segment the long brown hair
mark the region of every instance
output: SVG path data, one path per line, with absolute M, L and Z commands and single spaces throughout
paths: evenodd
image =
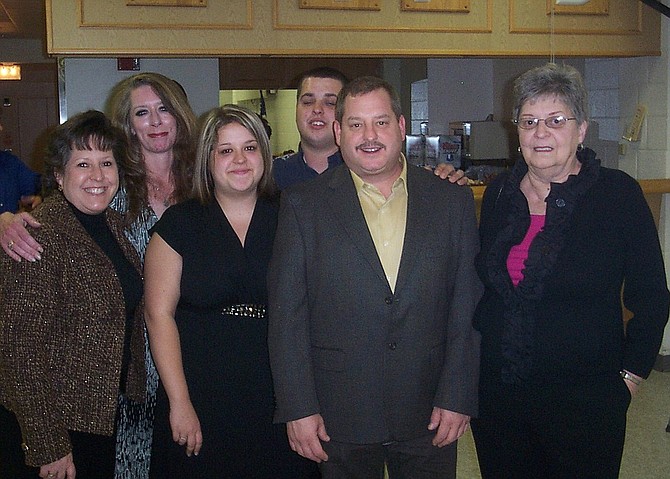
M 177 127 L 177 135 L 173 149 L 174 160 L 171 169 L 171 176 L 174 183 L 174 191 L 171 197 L 175 202 L 180 202 L 190 197 L 192 189 L 192 182 L 194 158 L 194 139 L 196 119 L 187 99 L 185 91 L 176 81 L 157 73 L 148 72 L 134 75 L 123 80 L 114 87 L 109 103 L 109 108 L 113 122 L 125 132 L 129 140 L 132 161 L 138 163 L 146 174 L 145 160 L 141 150 L 141 146 L 135 135 L 132 134 L 132 112 L 131 95 L 134 90 L 145 85 L 149 85 L 163 103 L 164 107 L 174 116 Z M 133 197 L 137 197 L 142 205 L 148 205 L 148 194 L 145 177 L 144 185 L 135 185 L 127 190 L 128 200 L 133 204 Z M 136 219 L 141 211 L 131 214 Z

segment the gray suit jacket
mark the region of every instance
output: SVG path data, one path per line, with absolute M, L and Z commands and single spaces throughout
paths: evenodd
M 482 289 L 474 268 L 474 258 L 479 248 L 473 197 L 470 188 L 453 185 L 418 167 L 408 166 L 408 206 L 405 239 L 395 292 L 390 289 L 366 224 L 349 170 L 344 165 L 282 193 L 278 228 L 269 273 L 269 343 L 277 406 L 275 420 L 283 423 L 320 412 L 331 439 L 351 443 L 373 443 L 414 438 L 426 434 L 433 406 L 476 416 L 480 335 L 472 328 L 472 317 Z

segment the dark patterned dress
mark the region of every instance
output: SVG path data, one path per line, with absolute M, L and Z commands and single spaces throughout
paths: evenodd
M 119 416 L 117 422 L 116 468 L 115 479 L 147 479 L 149 470 L 151 446 L 158 375 L 150 353 L 147 340 L 145 347 L 145 364 L 147 373 L 146 394 L 146 401 L 142 403 L 135 402 L 120 394 L 119 399 Z M 151 208 L 146 208 L 141 215 L 126 231 L 126 236 L 135 248 L 143 263 L 145 251 L 149 240 L 149 231 L 159 219 Z M 122 213 L 127 211 L 126 196 L 124 190 L 120 190 L 111 204 L 112 208 Z

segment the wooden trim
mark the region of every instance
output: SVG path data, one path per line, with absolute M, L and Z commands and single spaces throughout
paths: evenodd
M 470 9 L 470 0 L 431 0 L 427 1 L 407 0 L 400 0 L 401 11 L 441 12 L 469 13 Z
M 373 32 L 400 32 L 423 33 L 492 33 L 493 29 L 493 9 L 492 0 L 486 0 L 486 25 L 477 27 L 463 27 L 455 28 L 443 27 L 387 26 L 371 26 L 367 24 L 328 25 L 320 24 L 310 25 L 281 23 L 279 18 L 280 14 L 280 0 L 273 0 L 273 29 L 277 30 L 300 31 L 350 31 Z M 450 12 L 459 16 L 464 12 Z M 416 13 L 430 13 L 421 11 Z M 446 17 L 441 17 L 442 20 Z
M 659 228 L 662 206 L 664 194 L 670 193 L 670 179 L 649 179 L 647 180 L 638 180 L 639 183 L 642 189 L 655 221 L 656 227 Z
M 51 4 L 53 0 L 45 0 L 46 16 L 46 48 L 47 52 L 51 52 L 54 50 L 53 43 L 54 34 L 53 33 L 53 28 L 52 15 L 51 13 L 53 8 Z
M 292 56 L 320 57 L 339 56 L 399 58 L 403 57 L 432 58 L 459 57 L 490 58 L 533 57 L 540 58 L 559 57 L 632 57 L 661 55 L 660 42 L 655 35 L 660 23 L 657 15 L 651 16 L 643 9 L 643 35 L 632 34 L 615 36 L 590 33 L 576 38 L 558 34 L 555 45 L 551 45 L 547 33 L 538 30 L 537 35 L 509 34 L 509 3 L 492 0 L 470 2 L 471 12 L 466 15 L 459 13 L 400 12 L 399 0 L 391 0 L 381 3 L 381 12 L 338 11 L 337 16 L 318 10 L 300 10 L 301 15 L 296 15 L 299 0 L 275 0 L 271 2 L 254 2 L 250 0 L 235 0 L 235 12 L 226 11 L 227 2 L 208 2 L 209 8 L 218 13 L 209 16 L 198 8 L 140 7 L 123 7 L 134 14 L 119 14 L 118 7 L 113 16 L 106 16 L 97 9 L 109 0 L 45 0 L 48 7 L 47 24 L 47 53 L 59 56 L 110 56 L 202 57 L 209 56 Z M 533 21 L 525 24 L 520 8 L 531 0 L 516 0 L 517 23 L 530 27 L 538 27 L 537 14 L 544 18 L 543 1 Z M 632 29 L 636 24 L 638 4 L 628 4 L 625 9 L 628 21 L 622 24 Z M 293 35 L 309 37 L 322 31 L 318 48 L 309 42 L 292 42 Z M 152 20 L 148 12 L 162 14 L 153 16 L 160 25 L 148 25 Z M 389 33 L 400 41 L 390 43 L 385 40 Z M 387 20 L 391 27 L 381 26 L 377 18 Z M 61 3 L 67 6 L 67 19 L 63 14 Z M 332 41 L 322 42 L 323 34 Z M 583 17 L 577 26 L 584 27 Z M 61 29 L 69 31 L 70 35 L 65 36 Z M 357 42 L 351 41 L 353 37 L 363 39 Z M 142 41 L 129 41 L 136 37 Z M 182 38 L 183 42 L 171 41 Z
M 572 5 L 556 5 L 556 0 L 547 0 L 546 11 L 547 15 L 551 14 L 553 6 L 553 13 L 556 15 L 570 14 L 568 15 L 607 15 L 609 12 L 609 0 L 590 0 L 587 4 L 578 6 Z
M 186 7 L 207 7 L 207 0 L 126 0 L 126 6 L 153 6 Z
M 54 51 L 53 47 L 48 53 L 61 56 L 77 56 L 92 55 L 105 57 L 134 56 L 169 57 L 253 57 L 257 56 L 310 57 L 326 58 L 331 57 L 367 57 L 398 58 L 413 57 L 418 58 L 461 57 L 466 56 L 470 58 L 549 58 L 550 50 L 534 52 L 532 55 L 525 51 L 494 52 L 462 50 L 419 50 L 411 49 L 388 51 L 390 50 L 323 50 L 318 52 L 298 49 L 294 50 L 278 49 L 274 50 L 260 49 L 235 50 L 231 49 L 175 49 L 166 54 L 164 50 L 154 49 L 143 49 L 135 47 L 131 49 L 71 48 Z M 616 57 L 621 58 L 648 56 L 661 56 L 661 51 L 630 52 L 610 51 L 601 51 L 594 52 L 580 52 L 558 51 L 554 53 L 557 58 L 567 57 L 580 58 Z
M 637 20 L 636 29 L 623 30 L 613 29 L 600 30 L 596 31 L 582 28 L 578 29 L 574 29 L 554 26 L 554 34 L 569 34 L 592 35 L 637 35 L 643 32 L 642 27 L 643 16 L 642 9 L 643 6 L 640 2 L 637 6 Z M 548 24 L 547 28 L 526 28 L 517 26 L 514 22 L 516 17 L 515 12 L 515 4 L 514 0 L 509 0 L 509 33 L 536 34 L 550 34 L 551 30 L 548 19 Z M 566 21 L 563 18 L 559 20 Z
M 642 179 L 638 181 L 642 189 L 645 194 L 663 194 L 670 193 L 670 178 L 666 179 Z
M 299 4 L 299 8 L 304 9 L 317 9 L 340 10 L 361 10 L 378 11 L 381 9 L 378 0 L 300 0 Z
M 138 24 L 107 24 L 89 23 L 85 25 L 79 25 L 80 28 L 91 29 L 107 29 L 111 30 L 118 29 L 126 29 L 139 30 L 143 29 L 148 30 L 220 30 L 224 29 L 231 30 L 253 30 L 253 24 L 201 24 L 197 25 L 187 24 L 156 24 L 152 25 L 140 23 Z
M 301 25 L 276 24 L 272 26 L 277 30 L 302 31 L 350 31 L 373 32 L 393 32 L 426 33 L 492 33 L 492 25 L 487 26 L 487 28 L 456 28 L 430 27 L 414 28 L 416 27 L 387 27 L 389 28 L 357 25 L 313 25 L 311 26 Z
M 654 217 L 657 228 L 659 226 L 663 195 L 670 193 L 670 178 L 666 179 L 643 179 L 637 180 L 641 188 Z M 476 204 L 477 217 L 479 218 L 479 214 L 483 197 L 487 186 L 471 186 Z
M 642 33 L 642 28 L 639 24 L 636 30 L 618 30 L 614 29 L 597 31 L 582 29 L 555 29 L 554 34 L 564 35 L 567 34 L 576 34 L 588 36 L 605 35 L 638 35 Z M 546 35 L 551 34 L 550 29 L 526 28 L 515 28 L 511 26 L 509 31 L 512 33 L 535 34 L 542 34 Z
M 637 180 L 645 195 L 652 194 L 665 194 L 670 193 L 670 178 L 665 179 L 643 179 Z M 474 195 L 476 200 L 481 200 L 483 196 L 486 186 L 471 186 Z
M 253 0 L 246 0 L 246 23 L 228 23 L 206 24 L 161 24 L 139 23 L 107 23 L 86 21 L 84 17 L 84 0 L 78 0 L 77 4 L 79 16 L 79 27 L 82 28 L 115 30 L 113 29 L 156 30 L 218 30 L 222 29 L 237 30 L 251 30 L 254 28 L 253 21 Z

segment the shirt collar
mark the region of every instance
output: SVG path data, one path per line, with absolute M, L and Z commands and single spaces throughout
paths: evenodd
M 407 162 L 403 153 L 401 153 L 399 160 L 402 166 L 401 172 L 398 178 L 393 182 L 392 190 L 394 190 L 400 185 L 405 185 L 406 189 L 407 179 Z M 356 189 L 359 193 L 365 188 L 370 188 L 378 191 L 377 187 L 371 184 L 366 182 L 358 175 L 350 169 L 350 173 L 354 183 Z

